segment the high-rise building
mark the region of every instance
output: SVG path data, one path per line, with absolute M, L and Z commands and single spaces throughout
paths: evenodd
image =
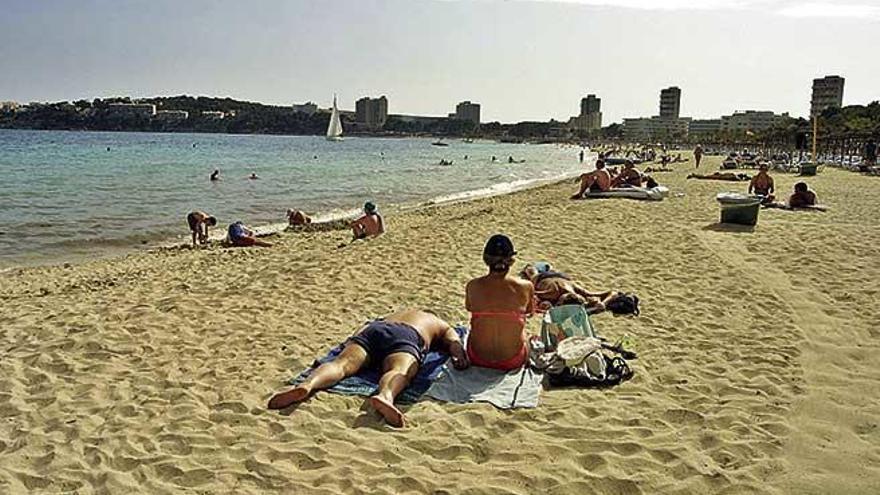
M 480 116 L 481 108 L 480 104 L 469 102 L 471 101 L 464 101 L 457 104 L 455 113 L 454 115 L 456 120 L 463 120 L 472 122 L 478 126 L 480 123 Z
M 660 111 L 659 116 L 663 119 L 678 119 L 680 114 L 680 108 L 681 90 L 677 87 L 669 87 L 661 91 L 660 98 Z
M 813 80 L 811 106 L 811 118 L 821 113 L 828 108 L 840 108 L 842 104 L 845 78 L 835 75 Z
M 590 114 L 599 113 L 601 104 L 601 99 L 596 97 L 594 94 L 590 94 L 586 97 L 581 99 L 580 110 L 580 115 L 582 116 Z
M 365 124 L 369 129 L 378 129 L 384 126 L 387 119 L 388 111 L 388 106 L 387 99 L 384 95 L 378 98 L 364 97 L 356 101 L 356 122 Z

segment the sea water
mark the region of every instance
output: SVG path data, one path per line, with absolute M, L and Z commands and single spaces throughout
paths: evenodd
M 237 219 L 255 227 L 284 223 L 287 208 L 302 209 L 320 221 L 355 214 L 366 200 L 374 201 L 386 215 L 402 207 L 433 201 L 456 200 L 501 193 L 572 176 L 582 171 L 577 148 L 554 145 L 503 144 L 487 141 L 446 140 L 447 146 L 433 146 L 433 139 L 411 138 L 347 138 L 341 142 L 329 142 L 321 137 L 295 136 L 85 132 L 0 130 L 0 268 L 28 264 L 58 262 L 188 239 L 186 214 L 200 209 L 219 218 L 218 232 Z M 208 180 L 213 170 L 220 170 L 219 181 Z M 439 166 L 440 159 L 454 162 L 451 166 Z M 509 157 L 526 162 L 508 164 Z M 259 180 L 247 179 L 255 173 Z

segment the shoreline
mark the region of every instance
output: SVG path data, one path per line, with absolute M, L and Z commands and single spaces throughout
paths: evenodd
M 460 193 L 445 194 L 429 200 L 406 203 L 396 203 L 382 210 L 384 215 L 392 215 L 404 212 L 411 212 L 426 208 L 481 200 L 487 198 L 508 195 L 561 183 L 568 181 L 582 172 L 578 171 L 558 177 L 518 181 L 522 183 L 508 188 L 497 186 L 509 186 L 516 183 L 500 183 L 492 186 Z M 178 239 L 157 240 L 127 247 L 116 247 L 105 252 L 92 255 L 73 255 L 47 261 L 21 262 L 8 266 L 0 266 L 0 275 L 23 269 L 61 266 L 120 258 L 141 253 L 149 253 L 156 250 L 183 249 L 191 247 L 189 233 L 180 235 Z M 333 223 L 343 220 L 356 218 L 360 213 L 360 209 L 354 208 L 345 212 L 333 213 L 318 213 L 313 215 L 313 224 Z M 289 225 L 285 222 L 250 226 L 259 237 L 276 235 L 284 233 Z M 218 246 L 226 237 L 225 229 L 215 228 L 209 238 L 212 244 L 207 247 Z

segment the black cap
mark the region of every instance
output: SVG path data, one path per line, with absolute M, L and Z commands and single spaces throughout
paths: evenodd
M 485 256 L 496 256 L 503 257 L 514 256 L 516 253 L 512 241 L 506 236 L 502 234 L 494 234 L 487 242 L 483 254 Z

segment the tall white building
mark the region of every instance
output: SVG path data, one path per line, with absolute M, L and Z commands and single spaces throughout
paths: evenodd
M 835 75 L 813 80 L 810 118 L 822 113 L 826 108 L 839 108 L 842 106 L 845 78 Z

